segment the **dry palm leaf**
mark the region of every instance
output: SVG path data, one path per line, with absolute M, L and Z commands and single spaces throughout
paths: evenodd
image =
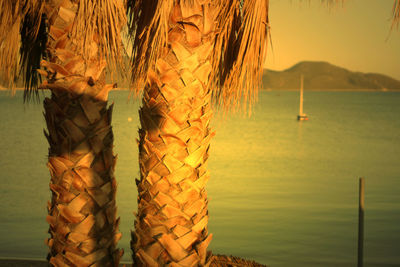
M 157 0 L 137 0 L 139 1 L 130 0 L 127 5 L 128 9 L 129 25 L 129 34 L 133 41 L 132 62 L 132 80 L 138 92 L 142 89 L 145 83 L 149 69 L 154 67 L 156 59 L 157 59 L 167 43 L 168 29 L 168 22 L 170 11 L 174 2 L 173 0 L 165 0 L 161 1 Z
M 256 262 L 232 256 L 218 255 L 213 255 L 213 260 L 210 266 L 213 267 L 239 267 L 268 267 L 265 265 L 263 265 Z
M 400 0 L 395 0 L 394 2 L 393 9 L 392 28 L 393 29 L 394 27 L 398 28 L 400 20 Z
M 33 92 L 38 96 L 37 92 L 38 85 L 42 82 L 41 77 L 37 71 L 40 67 L 40 63 L 42 59 L 47 57 L 46 52 L 47 34 L 46 29 L 45 16 L 43 15 L 44 9 L 44 1 L 33 1 L 32 5 L 29 9 L 28 13 L 24 18 L 20 32 L 21 37 L 20 58 L 20 64 L 21 68 L 20 70 L 23 74 L 23 78 L 25 86 L 24 97 L 25 101 L 29 100 Z
M 92 35 L 98 35 L 99 53 L 101 56 L 105 56 L 108 63 L 112 70 L 116 70 L 122 61 L 123 51 L 121 28 L 126 24 L 126 18 L 124 2 L 123 0 L 104 0 L 100 1 L 94 0 L 79 0 L 78 3 L 77 15 L 73 23 L 71 33 L 71 38 L 77 41 L 77 51 L 81 51 L 81 55 L 90 55 L 91 46 L 90 46 Z
M 21 22 L 22 16 L 22 3 L 15 1 L 10 1 L 4 1 L 0 7 L 0 70 L 1 78 L 10 82 L 14 81 L 14 77 L 16 76 L 16 72 L 18 65 L 18 49 L 20 41 L 19 30 Z
M 47 27 L 45 24 L 46 18 L 44 15 L 45 0 L 4 0 L 0 6 L 0 80 L 9 81 L 8 87 L 14 87 L 19 74 L 23 72 L 25 87 L 25 100 L 30 98 L 32 92 L 37 92 L 36 90 L 41 80 L 40 76 L 35 70 L 39 69 L 41 60 L 46 58 Z M 124 55 L 121 37 L 121 28 L 126 22 L 126 18 L 124 2 L 121 0 L 93 1 L 95 0 L 79 0 L 75 18 L 72 25 L 71 36 L 75 43 L 76 49 L 80 54 L 85 55 L 92 53 L 89 39 L 95 35 L 98 39 L 99 48 L 99 54 L 106 57 L 108 63 L 111 70 L 121 69 L 122 56 Z M 83 57 L 87 60 L 88 56 Z M 69 16 L 66 12 L 65 16 Z
M 348 0 L 320 0 L 320 2 L 324 4 L 328 7 L 331 8 L 329 7 L 334 7 L 341 3 L 342 5 Z M 311 0 L 299 0 L 300 3 L 304 2 L 302 1 L 306 1 L 310 4 L 311 4 Z M 291 1 L 292 3 L 292 0 Z
M 18 75 L 20 71 L 24 71 L 25 84 L 27 89 L 37 88 L 39 76 L 31 70 L 39 68 L 40 59 L 44 51 L 45 29 L 43 23 L 43 1 L 27 0 L 4 0 L 0 6 L 0 78 L 9 82 L 9 87 L 13 88 Z
M 331 8 L 336 6 L 340 4 L 341 2 L 342 6 L 346 0 L 321 0 L 322 3 L 325 3 L 328 8 Z
M 229 1 L 220 1 L 220 12 L 217 17 L 217 34 L 215 39 L 214 52 L 212 59 L 212 63 L 214 72 L 211 74 L 210 85 L 213 90 L 213 101 L 227 108 L 236 109 L 244 96 L 244 108 L 246 108 L 246 102 L 251 104 L 255 101 L 257 91 L 261 83 L 262 67 L 266 53 L 267 33 L 269 25 L 268 14 L 269 0 L 250 0 L 244 1 L 241 7 L 238 1 L 233 0 Z

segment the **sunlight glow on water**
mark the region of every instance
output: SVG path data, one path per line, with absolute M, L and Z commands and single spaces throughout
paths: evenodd
M 214 236 L 210 246 L 213 252 L 240 256 L 273 266 L 355 266 L 357 253 L 358 177 L 362 176 L 366 178 L 365 266 L 400 266 L 399 244 L 400 240 L 400 176 L 400 93 L 346 92 L 305 92 L 304 109 L 311 119 L 306 122 L 297 123 L 298 92 L 261 92 L 251 118 L 235 114 L 224 119 L 217 113 L 212 124 L 217 133 L 211 143 L 209 165 L 211 176 L 208 187 L 210 218 L 209 229 Z M 22 105 L 21 91 L 13 99 L 1 91 L 0 96 L 0 215 L 0 257 L 46 258 L 47 249 L 43 240 L 47 238 L 46 203 L 50 198 L 49 175 L 46 165 L 47 145 L 42 130 L 45 126 L 41 104 Z M 130 261 L 129 240 L 137 204 L 137 193 L 134 179 L 139 177 L 136 140 L 138 127 L 138 103 L 127 103 L 128 92 L 113 92 L 110 97 L 114 104 L 113 126 L 115 137 L 115 151 L 118 155 L 116 177 L 119 185 L 117 195 L 118 212 L 121 219 L 120 229 L 123 235 L 120 245 L 125 251 L 124 260 Z

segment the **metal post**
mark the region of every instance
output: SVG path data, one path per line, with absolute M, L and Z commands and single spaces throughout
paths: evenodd
M 363 177 L 362 176 L 359 180 L 359 212 L 358 233 L 358 267 L 363 267 L 363 251 L 364 231 L 364 192 L 365 182 Z

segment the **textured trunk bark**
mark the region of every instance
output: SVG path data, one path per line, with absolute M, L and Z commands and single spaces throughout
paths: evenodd
M 107 108 L 108 92 L 113 85 L 106 85 L 104 75 L 105 59 L 98 54 L 95 36 L 90 44 L 92 53 L 85 62 L 82 54 L 76 51 L 75 42 L 81 41 L 69 39 L 71 27 L 76 14 L 77 4 L 73 1 L 50 1 L 45 5 L 49 26 L 48 50 L 51 58 L 41 64 L 47 69 L 38 71 L 48 79 L 40 87 L 51 90 L 51 97 L 44 100 L 45 117 L 48 130 L 45 134 L 50 144 L 48 165 L 51 175 L 50 188 L 52 192 L 51 202 L 48 203 L 48 213 L 47 220 L 50 225 L 49 232 L 51 236 L 47 241 L 49 248 L 48 261 L 54 266 L 118 266 L 122 251 L 117 250 L 116 245 L 121 236 L 118 230 L 119 219 L 116 218 L 116 181 L 114 177 L 114 170 L 116 158 L 113 154 L 113 135 L 111 125 L 112 106 Z
M 213 4 L 209 1 L 176 1 L 171 14 L 169 23 L 168 46 L 161 57 L 157 60 L 155 69 L 150 71 L 144 92 L 142 106 L 140 110 L 139 151 L 140 179 L 136 181 L 138 188 L 138 209 L 132 241 L 133 258 L 135 266 L 209 266 L 211 262 L 211 252 L 206 252 L 212 236 L 208 231 L 208 203 L 205 185 L 209 178 L 207 162 L 210 140 L 213 135 L 209 125 L 213 113 L 210 106 L 211 92 L 207 87 L 211 68 L 210 59 L 215 32 Z

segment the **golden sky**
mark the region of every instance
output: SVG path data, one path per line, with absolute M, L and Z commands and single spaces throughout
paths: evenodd
M 400 80 L 400 29 L 394 29 L 390 34 L 393 0 L 347 0 L 343 7 L 329 9 L 318 0 L 304 1 L 278 0 L 270 0 L 270 18 L 273 52 L 269 43 L 265 67 L 275 70 L 282 70 L 290 67 L 300 61 L 326 61 L 338 66 L 354 71 L 381 73 L 391 76 L 396 79 Z

